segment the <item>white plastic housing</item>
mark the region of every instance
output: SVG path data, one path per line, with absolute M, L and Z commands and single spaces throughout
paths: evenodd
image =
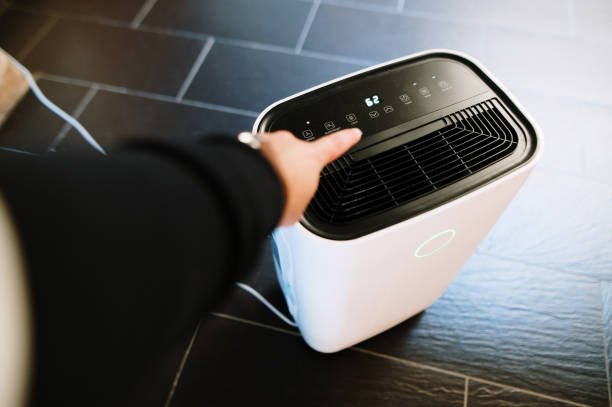
M 502 177 L 444 205 L 370 234 L 352 240 L 330 240 L 314 234 L 300 224 L 275 230 L 273 234 L 277 275 L 290 310 L 306 342 L 313 348 L 322 352 L 334 352 L 351 346 L 390 328 L 427 308 L 438 299 L 519 190 L 536 162 L 541 150 L 540 130 L 524 111 L 536 130 L 537 149 L 528 162 Z M 388 62 L 348 76 L 433 52 L 453 53 L 470 60 L 495 81 L 491 74 L 477 62 L 464 54 L 446 50 L 434 50 Z M 254 132 L 267 111 L 288 98 L 271 106 L 260 115 L 254 127 Z M 523 109 L 497 80 L 498 85 L 518 107 Z M 301 93 L 309 92 L 319 87 Z

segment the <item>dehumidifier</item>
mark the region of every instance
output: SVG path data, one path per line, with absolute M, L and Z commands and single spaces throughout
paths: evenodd
M 471 57 L 449 50 L 432 50 L 388 62 L 326 83 L 275 103 L 263 111 L 254 125 L 255 133 L 285 129 L 306 140 L 313 140 L 347 127 L 359 127 L 364 132 L 361 141 L 348 152 L 323 170 L 316 195 L 299 223 L 291 227 L 276 229 L 273 234 L 273 252 L 278 279 L 290 310 L 306 342 L 321 353 L 338 351 L 375 335 L 426 309 L 440 296 L 521 187 L 538 158 L 541 142 L 539 128 L 508 91 Z

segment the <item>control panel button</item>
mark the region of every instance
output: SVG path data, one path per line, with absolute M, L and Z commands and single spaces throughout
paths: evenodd
M 379 112 L 375 110 L 374 111 L 370 111 L 369 113 L 369 117 L 373 119 L 379 117 Z
M 420 87 L 418 91 L 421 96 L 427 97 L 431 96 L 431 91 L 426 87 Z
M 332 121 L 328 121 L 324 123 L 324 126 L 327 131 L 332 130 L 336 127 L 334 122 Z
M 438 86 L 442 89 L 440 90 L 445 91 L 451 89 L 452 87 L 448 82 L 444 80 L 440 80 L 438 83 Z
M 399 100 L 403 103 L 406 104 L 410 104 L 412 102 L 410 96 L 406 94 L 403 94 L 399 96 Z
M 384 112 L 387 114 L 391 113 L 395 110 L 394 109 L 392 106 L 388 105 L 387 105 L 383 107 Z
M 312 131 L 309 129 L 307 129 L 302 131 L 302 136 L 304 139 L 309 141 L 310 140 L 314 139 L 314 135 Z
M 346 115 L 346 120 L 351 123 L 353 123 L 357 122 L 357 118 L 355 114 L 353 113 L 351 113 Z

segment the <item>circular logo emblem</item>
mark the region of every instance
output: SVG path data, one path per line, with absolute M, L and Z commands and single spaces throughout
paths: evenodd
M 448 229 L 437 233 L 432 236 L 419 245 L 415 251 L 414 254 L 415 257 L 420 258 L 431 256 L 445 247 L 455 238 L 456 234 L 456 229 Z

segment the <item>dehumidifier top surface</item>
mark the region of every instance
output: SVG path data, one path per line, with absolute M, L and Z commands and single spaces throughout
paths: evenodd
M 326 238 L 341 240 L 356 238 L 392 225 L 451 201 L 507 174 L 529 160 L 536 150 L 537 138 L 534 126 L 503 90 L 471 60 L 452 53 L 432 52 L 382 65 L 332 82 L 283 101 L 269 109 L 260 117 L 258 131 L 288 130 L 297 136 L 310 141 L 347 127 L 359 127 L 363 132 L 362 140 L 346 154 L 326 167 L 322 173 L 319 187 L 301 222 L 310 231 Z

